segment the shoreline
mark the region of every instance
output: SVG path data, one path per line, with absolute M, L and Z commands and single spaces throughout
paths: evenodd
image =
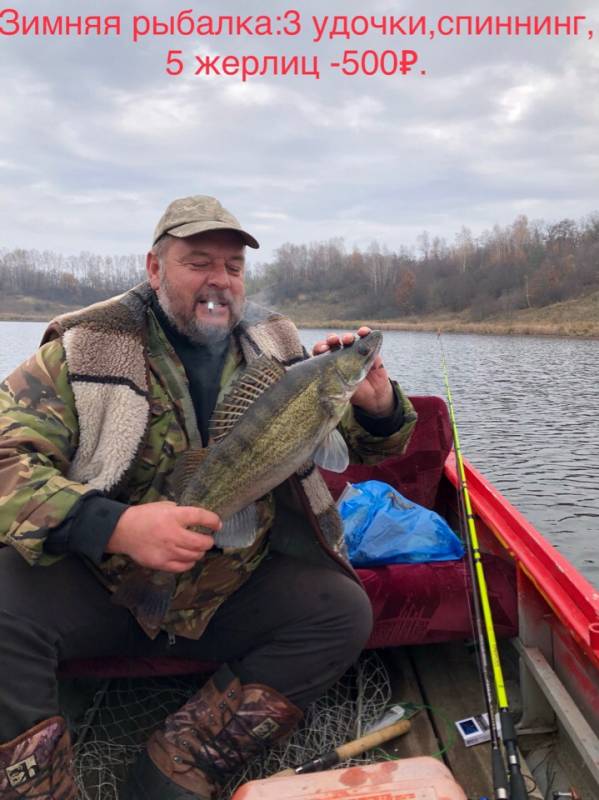
M 530 336 L 599 339 L 599 292 L 593 292 L 583 297 L 535 309 L 525 309 L 480 320 L 472 320 L 468 311 L 454 314 L 443 313 L 427 316 L 408 316 L 397 319 L 378 319 L 371 317 L 356 319 L 340 319 L 329 315 L 332 309 L 323 303 L 306 302 L 285 304 L 275 309 L 291 318 L 299 328 L 321 328 L 339 331 L 357 329 L 361 324 L 384 331 L 433 332 L 512 336 Z M 35 298 L 20 296 L 5 297 L 0 305 L 0 322 L 33 322 L 48 323 L 50 319 L 63 313 L 77 311 L 81 305 L 52 302 L 46 304 Z M 256 301 L 266 305 L 262 297 L 256 296 Z
M 279 310 L 292 318 L 299 327 L 316 327 L 328 329 L 354 330 L 361 324 L 384 331 L 433 332 L 511 336 L 530 336 L 595 339 L 599 338 L 599 292 L 595 291 L 578 298 L 564 301 L 540 308 L 523 309 L 489 316 L 483 319 L 472 319 L 473 309 L 451 314 L 446 312 L 420 316 L 408 315 L 394 319 L 384 318 L 347 319 L 343 320 L 329 316 L 330 310 L 323 305 L 310 308 L 309 304 L 288 304 Z
M 540 323 L 486 321 L 478 322 L 467 322 L 444 318 L 437 320 L 409 321 L 395 321 L 370 319 L 356 320 L 327 319 L 323 320 L 294 320 L 298 328 L 305 329 L 351 330 L 363 325 L 385 331 L 424 332 L 432 332 L 512 336 L 533 336 L 599 339 L 599 323 L 582 321 L 556 324 Z M 9 313 L 0 315 L 0 322 L 33 322 L 48 323 L 54 315 Z M 73 312 L 79 307 L 73 307 Z
M 599 323 L 590 322 L 550 324 L 544 323 L 500 322 L 466 322 L 443 319 L 438 321 L 402 322 L 371 320 L 358 320 L 295 321 L 298 328 L 318 328 L 336 330 L 351 330 L 363 325 L 383 331 L 391 331 L 470 334 L 512 336 L 540 336 L 554 338 L 576 338 L 599 339 Z
M 299 329 L 309 329 L 351 330 L 363 325 L 383 331 L 472 334 L 508 336 L 539 336 L 555 338 L 576 338 L 599 339 L 599 322 L 576 322 L 555 324 L 514 322 L 468 322 L 444 319 L 439 320 L 411 321 L 395 321 L 370 319 L 358 320 L 337 320 L 333 319 L 319 320 L 294 320 Z M 48 315 L 38 314 L 14 314 L 0 314 L 0 322 L 31 322 L 48 323 L 52 317 Z

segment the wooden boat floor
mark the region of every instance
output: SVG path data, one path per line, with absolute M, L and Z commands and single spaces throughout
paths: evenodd
M 436 756 L 445 762 L 469 798 L 493 797 L 491 771 L 490 744 L 482 744 L 466 749 L 455 727 L 454 721 L 486 711 L 475 649 L 461 642 L 394 648 L 377 651 L 386 664 L 391 683 L 393 702 L 409 702 L 423 708 L 411 719 L 411 730 L 386 748 L 391 758 L 402 758 L 420 756 Z M 98 680 L 75 679 L 63 683 L 61 695 L 65 716 L 97 720 L 105 735 L 118 742 L 145 741 L 150 732 L 168 713 L 181 705 L 185 697 L 169 699 L 171 707 L 158 708 L 158 716 L 146 724 L 141 715 L 146 712 L 147 702 L 138 700 L 140 688 L 143 696 L 144 679 L 116 679 L 110 682 L 112 695 L 118 702 L 113 706 L 98 690 Z M 501 642 L 500 648 L 508 695 L 516 711 L 519 703 L 518 686 L 510 677 L 518 673 L 516 652 L 507 642 Z M 119 781 L 125 777 L 124 765 L 116 764 L 111 769 Z M 96 704 L 97 714 L 91 718 L 81 711 Z M 188 696 L 192 692 L 188 678 L 185 687 Z M 86 737 L 90 731 L 78 730 Z M 97 780 L 95 772 L 90 780 Z
M 413 719 L 410 732 L 395 741 L 389 753 L 395 757 L 436 756 L 444 761 L 469 797 L 493 796 L 490 743 L 485 743 L 470 747 L 465 746 L 454 724 L 456 720 L 486 711 L 475 649 L 460 642 L 391 649 L 384 651 L 392 681 L 393 701 L 408 701 L 424 707 Z M 507 685 L 510 702 L 515 686 Z M 506 678 L 506 683 L 513 683 Z

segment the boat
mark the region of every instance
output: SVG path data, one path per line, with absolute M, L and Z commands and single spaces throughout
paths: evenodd
M 532 798 L 599 800 L 599 593 L 471 463 L 463 459 L 484 565 L 510 706 L 517 714 L 518 742 L 527 791 Z M 455 722 L 482 714 L 485 709 L 474 639 L 470 596 L 472 588 L 468 567 L 462 560 L 420 564 L 401 564 L 358 570 L 373 605 L 376 623 L 367 647 L 380 653 L 388 669 L 394 701 L 407 700 L 423 709 L 412 719 L 409 733 L 396 740 L 388 756 L 409 764 L 436 753 L 468 798 L 493 798 L 490 744 L 467 745 L 456 732 Z M 460 526 L 459 499 L 460 482 L 446 402 L 439 397 L 413 397 L 419 420 L 407 451 L 373 467 L 353 464 L 344 474 L 324 473 L 333 495 L 338 496 L 346 484 L 371 479 L 386 481 L 412 500 L 439 512 L 456 531 Z M 111 681 L 140 676 L 196 674 L 203 665 L 169 661 L 113 659 L 62 663 L 60 672 L 66 685 L 86 679 L 102 680 L 103 691 L 93 693 L 93 703 L 83 716 L 86 736 Z M 315 791 L 314 797 L 431 797 L 437 795 L 384 792 L 348 793 Z M 245 786 L 243 797 L 252 797 Z

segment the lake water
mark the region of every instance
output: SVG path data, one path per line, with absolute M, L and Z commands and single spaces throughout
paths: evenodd
M 599 398 L 597 380 L 597 342 L 592 340 L 443 334 L 443 338 L 449 369 L 452 393 L 463 452 L 534 525 L 595 584 L 599 587 L 599 553 L 596 540 L 599 534 Z M 384 332 L 383 357 L 389 372 L 409 394 L 434 394 L 444 396 L 440 348 L 436 333 Z M 0 321 L 0 377 L 7 374 L 34 350 L 45 327 L 44 323 Z M 308 348 L 331 331 L 302 330 L 302 339 Z

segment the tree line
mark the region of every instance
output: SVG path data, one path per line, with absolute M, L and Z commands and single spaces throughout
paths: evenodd
M 5 295 L 24 295 L 46 300 L 83 304 L 97 301 L 125 291 L 145 278 L 145 256 L 139 255 L 115 256 L 103 256 L 83 251 L 80 255 L 66 256 L 49 251 L 17 249 L 9 250 L 0 250 L 0 291 Z
M 471 311 L 474 319 L 529 307 L 539 307 L 585 294 L 599 287 L 599 213 L 578 221 L 565 219 L 556 223 L 532 222 L 520 215 L 508 226 L 495 226 L 477 238 L 464 226 L 451 243 L 422 232 L 415 249 L 401 248 L 395 252 L 374 243 L 365 251 L 355 249 L 348 251 L 340 239 L 307 245 L 285 244 L 276 251 L 274 261 L 260 266 L 254 278 L 254 286 L 263 290 L 274 305 L 309 299 L 343 304 L 335 316 L 392 318 L 408 314 Z
M 329 307 L 336 318 L 394 318 L 410 314 L 470 311 L 475 319 L 528 307 L 540 307 L 599 289 L 599 213 L 577 221 L 565 219 L 556 223 L 532 222 L 522 215 L 506 226 L 498 226 L 476 237 L 464 226 L 451 243 L 423 232 L 414 248 L 403 247 L 394 252 L 375 242 L 369 248 L 348 250 L 341 239 L 309 244 L 285 244 L 276 250 L 272 262 L 254 265 L 248 273 L 248 293 L 260 292 L 261 297 L 274 306 L 310 300 Z M 86 252 L 70 257 L 47 251 L 17 249 L 0 251 L 0 291 L 6 295 L 17 294 L 84 305 L 127 290 L 145 278 L 145 259 L 143 255 L 102 256 Z

